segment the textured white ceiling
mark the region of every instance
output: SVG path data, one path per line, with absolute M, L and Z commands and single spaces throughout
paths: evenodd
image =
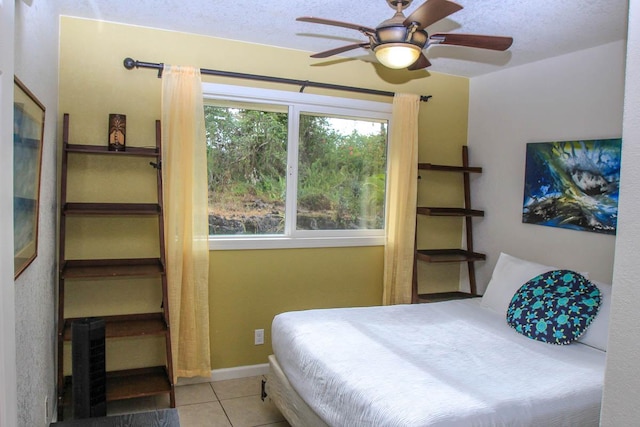
M 299 1 L 261 0 L 59 0 L 60 14 L 198 34 L 307 51 L 311 53 L 322 51 L 348 44 L 367 41 L 358 31 L 330 26 L 295 21 L 299 16 L 313 16 L 374 27 L 394 13 L 385 0 L 308 0 Z M 619 40 L 626 39 L 628 0 L 456 0 L 465 8 L 427 28 L 428 32 L 453 32 L 509 36 L 515 40 L 508 52 L 500 52 L 451 46 L 432 46 L 424 52 L 433 65 L 427 70 L 462 76 L 471 77 Z M 357 49 L 341 55 L 356 60 L 374 60 L 368 50 Z M 405 12 L 407 16 L 424 1 L 414 0 Z M 162 58 L 134 58 L 142 61 L 162 62 Z

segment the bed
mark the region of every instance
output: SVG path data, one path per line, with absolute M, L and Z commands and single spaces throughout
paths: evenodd
M 606 284 L 597 284 L 599 304 L 594 315 L 581 333 L 564 345 L 555 345 L 526 336 L 505 321 L 504 303 L 507 309 L 523 283 L 535 276 L 557 272 L 555 268 L 527 262 L 502 253 L 485 294 L 480 298 L 424 304 L 308 310 L 283 313 L 275 317 L 272 326 L 273 355 L 269 359 L 270 369 L 266 384 L 267 394 L 293 426 L 572 426 L 598 426 L 605 365 L 609 292 Z

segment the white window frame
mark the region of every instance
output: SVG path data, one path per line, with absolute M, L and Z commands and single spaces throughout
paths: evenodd
M 296 216 L 297 185 L 298 146 L 299 125 L 298 120 L 289 120 L 287 159 L 287 185 L 285 217 L 295 219 L 291 221 L 287 221 L 283 235 L 209 235 L 209 250 L 276 249 L 363 246 L 384 246 L 385 230 L 293 230 Z M 392 104 L 377 102 L 285 91 L 209 83 L 202 83 L 204 101 L 211 100 L 223 100 L 288 106 L 289 117 L 297 117 L 302 112 L 334 115 L 365 119 L 384 120 L 388 123 L 388 135 L 391 125 Z

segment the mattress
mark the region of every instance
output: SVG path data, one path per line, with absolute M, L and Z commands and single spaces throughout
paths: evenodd
M 598 426 L 606 353 L 581 343 L 559 346 L 538 342 L 518 334 L 506 324 L 504 316 L 479 305 L 479 298 L 428 304 L 312 310 L 288 312 L 275 316 L 272 326 L 272 343 L 275 357 L 293 389 L 323 421 L 332 426 Z

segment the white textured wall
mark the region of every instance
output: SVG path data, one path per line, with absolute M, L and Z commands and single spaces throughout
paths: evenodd
M 12 225 L 13 209 L 13 175 L 12 171 L 13 157 L 12 131 L 13 91 L 13 36 L 14 8 L 13 1 L 0 1 L 0 145 L 3 153 L 0 157 L 0 243 L 0 302 L 0 427 L 13 427 L 16 423 L 16 376 L 14 291 L 13 268 L 13 229 Z
M 17 391 L 18 426 L 33 427 L 49 425 L 45 420 L 45 397 L 49 400 L 48 420 L 52 416 L 55 403 L 56 365 L 56 307 L 57 291 L 56 256 L 56 226 L 57 209 L 56 204 L 57 184 L 56 159 L 58 84 L 58 44 L 59 22 L 56 1 L 34 0 L 27 3 L 21 1 L 15 2 L 15 74 L 45 106 L 46 110 L 40 196 L 38 240 L 38 256 L 15 282 L 16 341 L 18 386 Z
M 625 43 L 621 41 L 471 79 L 468 141 L 471 163 L 485 168 L 480 176 L 472 178 L 472 207 L 485 210 L 485 218 L 474 220 L 474 242 L 476 250 L 487 253 L 487 262 L 477 264 L 479 292 L 484 291 L 500 251 L 537 262 L 589 272 L 591 278 L 610 283 L 612 277 L 615 236 L 527 224 L 522 224 L 522 209 L 526 143 L 532 142 L 621 137 L 624 82 Z
M 602 412 L 600 425 L 613 427 L 638 425 L 640 418 L 640 364 L 638 356 L 640 352 L 640 312 L 637 305 L 640 300 L 640 263 L 638 259 L 640 252 L 640 197 L 640 93 L 640 2 L 636 0 L 630 1 L 627 54 L 627 70 L 624 107 L 623 142 L 621 189 L 619 209 L 619 232 L 616 243 L 616 254 L 614 268 L 614 291 L 612 299 L 612 309 Z

